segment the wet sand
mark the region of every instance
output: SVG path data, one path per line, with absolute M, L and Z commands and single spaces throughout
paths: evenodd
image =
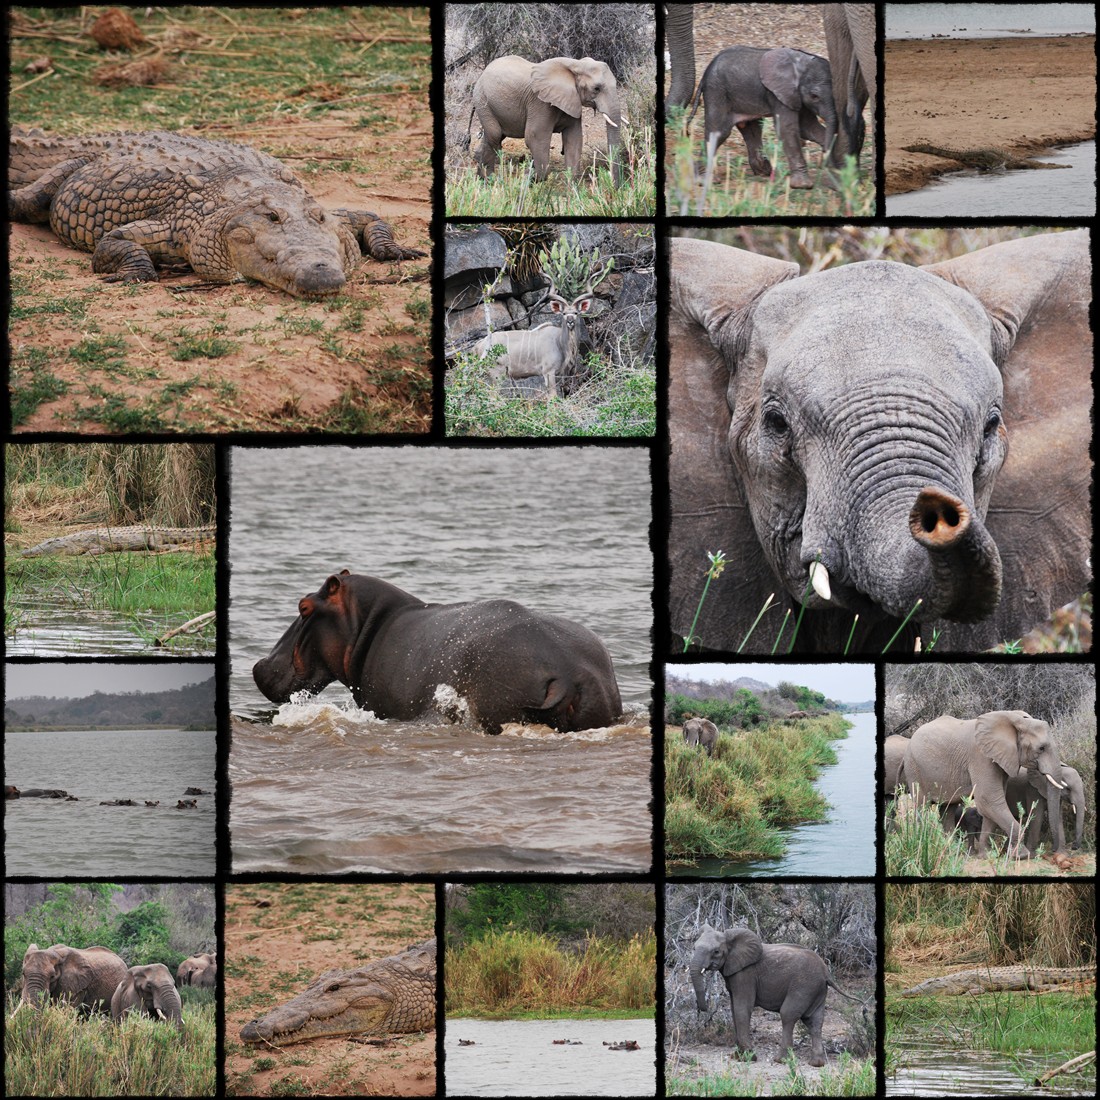
M 957 162 L 902 150 L 905 145 L 927 143 L 957 148 L 1000 146 L 1022 155 L 1040 154 L 1051 147 L 1089 140 L 1095 136 L 1096 82 L 1095 35 L 1049 38 L 952 40 L 888 40 L 885 44 L 885 179 L 887 195 L 916 190 L 935 176 L 960 169 Z

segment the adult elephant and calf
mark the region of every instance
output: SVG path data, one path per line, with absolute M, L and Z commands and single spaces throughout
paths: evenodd
M 919 803 L 934 802 L 952 814 L 951 824 L 961 817 L 965 800 L 971 797 L 980 820 L 970 827 L 978 830 L 977 853 L 985 856 L 993 830 L 998 828 L 1008 836 L 1008 853 L 1021 858 L 1028 858 L 1038 844 L 1042 822 L 1041 808 L 1045 806 L 1054 852 L 1066 848 L 1062 819 L 1062 798 L 1070 797 L 1076 816 L 1075 848 L 1080 845 L 1085 810 L 1083 784 L 1077 771 L 1061 763 L 1050 725 L 1022 711 L 994 711 L 966 721 L 944 715 L 919 727 L 909 739 L 892 734 L 884 744 L 884 788 L 888 795 L 899 787 L 908 789 Z M 1029 845 L 1024 843 L 1021 826 L 1012 809 L 1020 802 L 1034 811 L 1028 834 Z
M 181 1029 L 183 1024 L 181 999 L 169 968 L 162 963 L 128 966 L 116 953 L 102 946 L 74 948 L 59 943 L 43 950 L 31 943 L 25 953 L 22 968 L 22 988 L 19 1008 L 26 1004 L 36 1008 L 49 1001 L 61 1001 L 73 1004 L 84 1015 L 101 1012 L 110 1014 L 115 1023 L 120 1023 L 126 1015 L 135 1014 L 168 1022 Z M 184 964 L 202 960 L 199 972 L 216 971 L 216 958 L 212 956 L 193 956 Z M 183 984 L 204 985 L 203 980 Z

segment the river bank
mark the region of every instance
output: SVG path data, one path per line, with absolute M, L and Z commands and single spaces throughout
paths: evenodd
M 1059 146 L 1089 140 L 1095 136 L 1096 76 L 1095 35 L 1065 37 L 1010 39 L 890 40 L 885 42 L 885 179 L 887 195 L 916 190 L 943 173 L 958 170 L 958 163 L 904 151 L 903 146 L 925 142 L 957 148 L 1001 146 L 1018 155 L 1032 155 Z

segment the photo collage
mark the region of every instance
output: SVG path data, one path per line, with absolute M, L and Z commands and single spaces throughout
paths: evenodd
M 531 3 L 9 7 L 8 402 L 4 420 L 4 1095 L 9 1096 L 1092 1096 L 1096 1095 L 1096 670 L 1092 634 L 1096 52 L 1094 4 Z

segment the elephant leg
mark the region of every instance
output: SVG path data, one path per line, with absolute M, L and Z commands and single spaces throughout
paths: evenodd
M 763 153 L 762 128 L 762 119 L 753 119 L 737 123 L 747 150 L 750 167 L 753 174 L 768 177 L 772 176 L 772 166 Z
M 822 1029 L 824 1021 L 825 1009 L 823 1005 L 821 1008 L 804 1016 L 803 1021 L 809 1031 L 811 1038 L 811 1052 L 809 1064 L 814 1067 L 822 1067 L 826 1063 L 822 1037 Z
M 477 112 L 482 129 L 482 139 L 475 154 L 475 159 L 478 165 L 479 174 L 484 178 L 492 174 L 497 165 L 504 133 L 490 110 L 479 108 Z
M 978 855 L 984 858 L 988 853 L 988 840 L 994 825 L 1000 827 L 1009 838 L 1008 854 L 1017 858 L 1030 858 L 1031 853 L 1024 843 L 1019 824 L 1005 806 L 1003 811 L 996 807 L 984 807 L 979 803 L 978 808 L 983 820 L 978 846 Z
M 793 1010 L 784 1006 L 780 1013 L 782 1034 L 779 1048 L 775 1060 L 777 1062 L 783 1062 L 794 1045 L 793 1036 L 794 1027 L 799 1017 L 797 1010 Z
M 804 108 L 799 115 L 799 131 L 803 140 L 810 140 L 821 146 L 825 151 L 827 132 L 824 126 L 813 112 Z
M 791 189 L 809 189 L 814 187 L 809 175 L 803 153 L 799 118 L 797 114 L 784 108 L 779 108 L 775 116 L 775 122 L 783 149 L 788 161 Z
M 536 181 L 542 181 L 547 177 L 549 168 L 551 136 L 552 131 L 545 128 L 529 117 L 527 123 L 524 136 L 526 144 L 532 155 L 534 177 Z
M 578 176 L 580 172 L 582 160 L 583 138 L 583 129 L 579 119 L 576 124 L 561 130 L 562 142 L 562 150 L 567 170 Z
M 1024 812 L 1025 818 L 1028 822 L 1026 836 L 1026 842 L 1029 848 L 1033 851 L 1037 850 L 1040 844 L 1042 828 L 1045 820 L 1045 812 L 1042 800 L 1029 798 L 1024 805 Z M 1052 841 L 1054 832 L 1052 825 Z
M 752 1047 L 751 1028 L 750 1023 L 752 1006 L 745 1002 L 733 1001 L 732 1006 L 732 1013 L 734 1025 L 735 1042 L 739 1050 L 751 1055 L 751 1060 L 755 1060 L 755 1054 Z

